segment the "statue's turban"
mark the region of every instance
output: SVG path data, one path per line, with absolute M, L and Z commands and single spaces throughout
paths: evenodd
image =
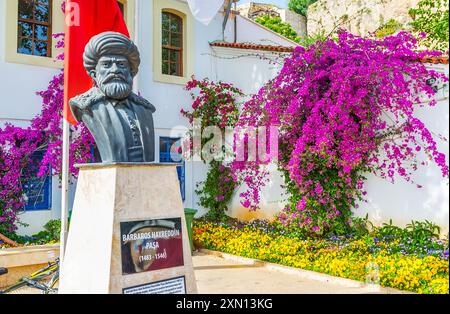
M 83 58 L 84 62 L 84 66 L 88 72 L 95 70 L 98 61 L 102 56 L 109 55 L 121 55 L 127 57 L 130 64 L 132 75 L 135 76 L 138 72 L 140 61 L 140 55 L 137 47 L 129 38 L 122 34 L 115 32 L 104 32 L 92 37 L 88 44 L 86 45 Z

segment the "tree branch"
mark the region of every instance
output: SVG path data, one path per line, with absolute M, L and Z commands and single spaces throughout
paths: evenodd
M 14 247 L 18 247 L 19 245 L 18 243 L 12 240 L 0 233 L 0 240 L 9 245 Z

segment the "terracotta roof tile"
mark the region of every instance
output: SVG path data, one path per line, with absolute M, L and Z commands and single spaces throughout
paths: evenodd
M 439 57 L 427 57 L 420 59 L 421 62 L 426 63 L 443 64 L 449 64 L 449 61 L 448 56 L 441 56 Z
M 221 47 L 238 49 L 259 50 L 266 51 L 279 52 L 283 52 L 288 53 L 293 51 L 295 47 L 284 46 L 266 45 L 247 43 L 236 43 L 218 42 L 214 42 L 209 44 L 212 46 L 217 47 Z
M 292 46 L 285 46 L 267 45 L 248 43 L 239 43 L 217 42 L 212 42 L 209 46 L 217 47 L 221 47 L 239 49 L 258 50 L 275 52 L 290 53 L 296 48 Z M 441 56 L 439 57 L 426 57 L 419 60 L 423 63 L 444 64 L 449 64 L 449 56 Z

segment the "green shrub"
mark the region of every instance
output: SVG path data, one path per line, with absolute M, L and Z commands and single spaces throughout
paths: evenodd
M 409 13 L 413 20 L 410 24 L 416 32 L 424 32 L 427 36 L 422 43 L 429 48 L 439 50 L 443 52 L 448 51 L 449 47 L 449 0 L 420 0 L 416 8 L 409 9 Z
M 283 36 L 291 40 L 296 42 L 300 42 L 300 38 L 296 32 L 291 26 L 291 25 L 282 21 L 280 17 L 276 17 L 269 15 L 263 15 L 255 19 L 256 22 Z
M 51 243 L 55 243 L 59 241 L 60 237 L 61 227 L 61 221 L 59 220 L 51 220 L 44 225 L 44 230 L 39 232 L 40 233 L 35 234 L 30 237 L 24 237 L 24 240 L 30 244 L 42 245 Z
M 298 14 L 305 16 L 307 16 L 307 12 L 309 5 L 313 4 L 314 3 L 318 1 L 316 0 L 290 0 L 288 4 L 288 6 L 289 10 L 293 11 Z
M 228 210 L 228 206 L 232 198 L 236 185 L 234 181 L 229 168 L 218 161 L 212 161 L 209 165 L 209 170 L 205 181 L 197 185 L 196 193 L 199 197 L 199 205 L 209 209 L 209 210 L 205 218 L 215 221 L 220 221 L 226 218 L 225 212 Z
M 378 38 L 382 38 L 388 36 L 393 35 L 398 31 L 402 29 L 403 25 L 395 20 L 394 19 L 390 19 L 389 21 L 385 23 L 376 30 L 375 33 Z

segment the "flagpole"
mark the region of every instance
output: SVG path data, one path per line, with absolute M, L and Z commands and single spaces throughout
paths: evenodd
M 63 129 L 62 162 L 62 186 L 61 209 L 61 224 L 60 247 L 60 266 L 63 262 L 66 246 L 68 231 L 68 219 L 69 209 L 68 211 L 69 203 L 68 193 L 69 191 L 69 151 L 70 127 L 66 117 L 63 117 Z
M 134 27 L 134 38 L 132 39 L 137 46 L 139 47 L 140 43 L 139 42 L 139 38 L 140 16 L 140 4 L 141 6 L 140 0 L 136 0 L 135 2 L 135 6 Z M 133 84 L 133 92 L 137 94 L 139 93 L 139 73 L 135 76 Z

